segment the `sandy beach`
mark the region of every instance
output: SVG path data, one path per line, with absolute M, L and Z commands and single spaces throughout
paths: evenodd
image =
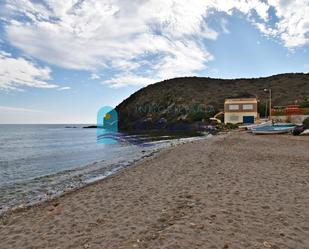
M 5 214 L 0 220 L 0 248 L 6 249 L 33 248 L 89 248 L 112 249 L 144 248 L 189 249 L 193 248 L 226 249 L 252 248 L 295 249 L 309 249 L 309 136 L 294 137 L 289 135 L 273 136 L 256 136 L 242 132 L 233 132 L 228 134 L 216 136 L 209 139 L 192 142 L 167 149 L 132 166 L 108 178 L 48 202 L 24 210 L 20 210 Z

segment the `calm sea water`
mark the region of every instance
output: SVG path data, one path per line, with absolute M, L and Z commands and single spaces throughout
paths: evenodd
M 160 142 L 150 143 L 146 146 L 135 145 L 125 139 L 116 144 L 96 144 L 96 129 L 81 129 L 82 125 L 77 126 L 80 128 L 65 128 L 66 125 L 0 125 L 0 212 L 8 208 L 35 203 L 62 193 L 68 190 L 82 186 L 88 183 L 105 177 L 121 169 L 167 145 L 168 142 Z

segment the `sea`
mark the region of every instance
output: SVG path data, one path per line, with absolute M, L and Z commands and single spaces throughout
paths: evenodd
M 5 212 L 7 210 L 31 205 L 73 190 L 102 179 L 123 169 L 131 165 L 135 162 L 143 158 L 148 157 L 162 149 L 176 144 L 198 139 L 198 138 L 169 139 L 167 135 L 152 140 L 150 136 L 138 135 L 117 134 L 114 143 L 98 143 L 96 129 L 88 129 L 82 128 L 86 125 L 72 125 L 54 124 L 52 125 L 0 125 L 0 213 Z

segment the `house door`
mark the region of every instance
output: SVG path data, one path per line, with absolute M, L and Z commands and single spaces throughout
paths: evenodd
M 248 124 L 253 124 L 254 122 L 254 116 L 243 116 L 243 123 Z

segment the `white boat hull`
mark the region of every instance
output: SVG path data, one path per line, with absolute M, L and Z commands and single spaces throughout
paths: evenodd
M 263 135 L 262 134 L 264 135 L 271 134 L 269 135 L 274 134 L 284 134 L 290 132 L 288 131 L 252 131 L 253 134 L 259 134 Z
M 289 128 L 287 129 L 277 129 L 269 130 L 265 129 L 265 130 L 262 129 L 252 130 L 253 135 L 254 134 L 283 134 L 291 132 L 293 129 L 294 128 Z

